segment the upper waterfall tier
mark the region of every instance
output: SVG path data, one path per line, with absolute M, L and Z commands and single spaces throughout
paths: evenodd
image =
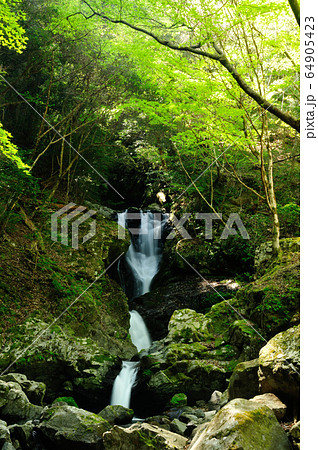
M 162 254 L 162 236 L 164 227 L 168 219 L 168 214 L 153 213 L 148 211 L 146 212 L 140 212 L 140 216 L 138 228 L 132 228 L 127 225 L 130 219 L 128 211 L 125 212 L 118 214 L 118 223 L 125 228 L 129 228 L 132 235 L 131 244 L 125 256 L 125 262 L 132 276 L 133 282 L 133 287 L 130 297 L 135 298 L 149 292 L 152 280 L 158 272 Z M 122 281 L 127 294 L 126 284 L 126 280 Z

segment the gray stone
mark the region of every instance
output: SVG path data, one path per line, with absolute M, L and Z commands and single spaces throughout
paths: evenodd
M 77 450 L 95 449 L 99 450 L 102 445 L 103 433 L 111 428 L 110 424 L 105 420 L 99 416 L 79 408 L 66 405 L 56 405 L 44 410 L 41 422 L 38 428 L 41 434 L 58 450 L 67 450 L 73 448 Z
M 220 409 L 220 405 L 222 394 L 222 392 L 215 390 L 212 394 L 210 399 L 209 402 L 209 406 L 210 410 L 214 410 L 217 411 Z
M 97 414 L 106 420 L 111 424 L 122 425 L 131 423 L 134 415 L 134 411 L 131 409 L 126 408 L 120 405 L 109 405 Z
M 31 404 L 28 399 L 26 395 L 22 390 L 20 385 L 18 383 L 9 381 L 7 382 L 0 380 L 0 412 L 2 417 L 10 419 L 11 421 L 15 420 L 28 419 L 35 419 L 40 417 L 43 409 L 42 407 Z
M 170 425 L 171 427 L 171 431 L 175 433 L 177 433 L 181 435 L 184 435 L 185 429 L 186 431 L 187 426 L 185 423 L 180 420 L 176 418 L 173 420 Z
M 110 450 L 168 450 L 183 449 L 187 443 L 187 439 L 177 434 L 147 423 L 141 424 L 137 423 L 128 428 L 122 428 L 116 425 L 109 431 L 104 434 L 104 450 Z
M 250 400 L 264 405 L 267 406 L 273 411 L 277 418 L 279 420 L 283 419 L 286 413 L 287 407 L 277 396 L 271 393 L 267 393 L 265 394 L 259 395 L 252 398 Z
M 9 373 L 9 374 L 1 376 L 0 379 L 4 381 L 12 381 L 18 383 L 21 387 L 23 391 L 27 396 L 30 402 L 36 404 L 40 404 L 41 406 L 45 394 L 46 388 L 45 384 L 41 382 L 32 381 L 27 379 L 26 375 L 18 373 Z
M 266 393 L 271 392 L 275 394 L 280 398 L 287 399 L 291 399 L 294 405 L 297 405 L 299 400 L 299 378 L 300 364 L 300 326 L 298 325 L 276 335 L 260 350 L 259 357 L 259 368 L 258 375 L 261 393 Z
M 234 399 L 221 409 L 209 423 L 199 429 L 196 433 L 189 447 L 189 450 L 223 450 L 236 449 L 253 450 L 257 449 L 262 450 L 290 450 L 290 445 L 287 436 L 281 427 L 272 411 L 267 407 L 245 399 Z
M 259 362 L 258 358 L 253 360 L 244 362 L 238 364 L 235 368 L 230 378 L 228 389 L 229 395 L 229 400 L 236 398 L 243 398 L 248 399 L 258 394 L 259 393 L 258 374 Z

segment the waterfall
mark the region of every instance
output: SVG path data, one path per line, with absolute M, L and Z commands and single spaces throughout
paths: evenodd
M 129 332 L 133 343 L 137 348 L 138 352 L 144 349 L 148 349 L 151 344 L 151 338 L 145 323 L 140 315 L 137 311 L 133 310 L 130 313 L 130 328 Z
M 130 246 L 125 256 L 125 262 L 132 276 L 134 284 L 131 298 L 135 298 L 149 292 L 152 280 L 158 272 L 161 260 L 162 248 L 161 234 L 164 226 L 168 219 L 168 214 L 145 212 L 140 211 L 140 223 L 138 235 L 132 237 Z M 130 403 L 131 392 L 136 380 L 139 364 L 139 362 L 123 361 L 121 370 L 114 383 L 111 398 L 111 405 L 121 405 L 128 408 Z M 151 338 L 145 323 L 140 315 L 137 311 L 133 310 L 130 313 L 130 327 L 129 332 L 133 343 L 139 352 L 143 349 L 148 349 L 151 344 Z M 129 217 L 127 211 L 118 214 L 118 223 L 124 228 L 128 228 L 127 219 Z M 121 271 L 121 267 L 119 262 L 118 267 L 119 275 L 125 291 L 125 281 Z
M 136 379 L 138 368 L 139 362 L 123 361 L 121 370 L 119 374 L 116 378 L 113 387 L 110 405 L 120 405 L 129 408 L 130 403 L 131 391 Z

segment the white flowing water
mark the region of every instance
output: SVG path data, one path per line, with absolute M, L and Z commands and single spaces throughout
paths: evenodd
M 161 242 L 161 235 L 164 225 L 168 219 L 168 215 L 164 215 L 161 221 L 161 214 L 154 214 L 150 212 L 140 212 L 140 226 L 138 239 L 133 239 L 129 248 L 125 256 L 125 260 L 129 267 L 133 276 L 134 284 L 133 299 L 149 292 L 152 280 L 158 272 L 160 264 L 162 251 Z M 114 382 L 111 399 L 111 405 L 121 405 L 129 408 L 132 387 L 136 380 L 139 364 L 138 362 L 123 361 L 121 370 Z M 130 313 L 130 327 L 129 332 L 133 343 L 137 348 L 138 352 L 144 349 L 148 349 L 151 344 L 151 338 L 145 323 L 140 315 L 137 311 L 133 310 Z M 118 215 L 118 223 L 126 229 L 127 211 Z
M 137 311 L 133 310 L 130 313 L 130 328 L 129 332 L 133 343 L 137 348 L 138 352 L 144 349 L 148 349 L 151 344 L 151 338 L 145 323 L 140 314 Z
M 121 370 L 119 374 L 116 378 L 113 387 L 110 405 L 120 405 L 129 408 L 132 388 L 136 380 L 138 370 L 139 362 L 123 361 Z

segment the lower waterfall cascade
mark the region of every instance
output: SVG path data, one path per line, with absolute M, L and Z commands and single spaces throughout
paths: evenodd
M 133 279 L 134 284 L 130 300 L 149 292 L 152 281 L 159 270 L 162 254 L 162 232 L 168 220 L 169 215 L 165 214 L 140 211 L 140 223 L 139 232 L 135 239 L 131 239 L 131 244 L 124 258 L 127 266 Z M 135 385 L 139 367 L 139 362 L 131 361 L 123 361 L 121 370 L 114 382 L 112 391 L 110 405 L 119 405 L 129 408 L 132 389 Z M 139 351 L 148 349 L 152 343 L 150 334 L 143 319 L 137 311 L 133 310 L 130 313 L 130 327 L 129 332 L 133 343 Z M 128 228 L 127 219 L 129 218 L 128 209 L 124 212 L 118 214 L 118 224 L 124 228 Z M 118 270 L 123 289 L 126 290 L 119 261 Z

